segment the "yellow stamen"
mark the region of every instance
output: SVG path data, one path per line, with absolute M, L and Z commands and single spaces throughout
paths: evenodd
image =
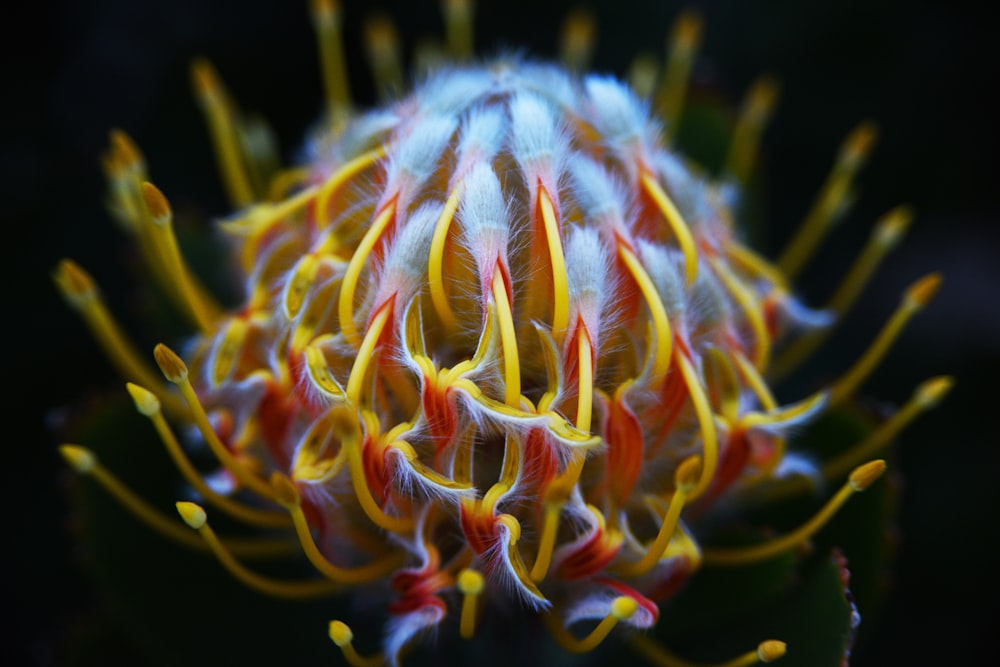
M 317 225 L 319 229 L 324 229 L 329 221 L 328 217 L 330 200 L 340 187 L 385 156 L 388 146 L 382 146 L 354 158 L 345 163 L 322 184 L 316 198 L 316 213 Z
M 759 544 L 747 547 L 704 549 L 703 554 L 705 565 L 728 566 L 735 566 L 763 561 L 785 552 L 805 543 L 824 526 L 853 494 L 865 490 L 881 476 L 886 467 L 885 461 L 880 459 L 871 461 L 854 469 L 848 480 L 817 514 L 797 529 L 781 537 Z
M 341 329 L 348 342 L 354 346 L 360 346 L 361 340 L 355 325 L 353 309 L 354 295 L 362 269 L 371 252 L 395 214 L 396 205 L 393 199 L 377 216 L 365 234 L 354 253 L 343 276 L 338 304 L 338 313 Z
M 493 484 L 483 497 L 482 502 L 486 507 L 495 506 L 502 496 L 508 492 L 514 486 L 520 473 L 521 463 L 521 443 L 516 435 L 507 434 L 505 438 L 505 449 L 501 472 L 497 482 Z M 520 524 L 517 523 L 517 534 L 520 535 Z
M 794 279 L 806 264 L 849 200 L 854 177 L 873 146 L 877 132 L 875 125 L 868 120 L 855 127 L 844 141 L 835 164 L 804 221 L 778 260 L 778 266 L 789 279 Z
M 670 543 L 678 524 L 681 512 L 687 500 L 689 493 L 695 489 L 701 470 L 701 462 L 699 456 L 691 456 L 684 460 L 678 467 L 674 476 L 675 490 L 669 504 L 668 510 L 662 521 L 659 532 L 641 560 L 622 566 L 616 570 L 621 576 L 630 577 L 639 577 L 650 571 L 661 559 Z
M 190 410 L 192 418 L 212 452 L 223 466 L 240 482 L 253 491 L 266 499 L 273 500 L 273 492 L 268 484 L 257 476 L 233 456 L 219 438 L 211 424 L 205 411 L 188 377 L 188 369 L 179 356 L 165 345 L 161 343 L 154 348 L 154 356 L 165 377 L 171 382 L 177 385 Z
M 270 202 L 279 203 L 291 196 L 290 193 L 299 188 L 308 180 L 312 173 L 312 169 L 305 167 L 291 167 L 280 170 L 272 177 L 268 186 L 267 193 L 267 197 Z
M 492 292 L 497 314 L 497 319 L 500 331 L 504 362 L 505 396 L 505 402 L 509 407 L 520 407 L 520 368 L 516 336 L 511 308 L 507 295 L 505 284 L 499 266 L 494 271 L 492 283 Z
M 148 527 L 165 537 L 187 548 L 198 551 L 207 551 L 206 545 L 181 525 L 147 503 L 100 463 L 94 453 L 89 449 L 76 445 L 66 444 L 59 447 L 62 456 L 77 473 L 92 477 L 131 514 Z M 293 552 L 297 545 L 291 545 L 293 549 L 289 549 L 289 543 L 283 540 L 229 539 L 225 542 L 231 551 L 245 557 L 264 558 L 278 556 L 285 556 Z
M 270 511 L 252 507 L 236 501 L 215 491 L 207 484 L 187 456 L 160 410 L 160 402 L 154 394 L 146 389 L 128 382 L 127 389 L 140 413 L 149 418 L 175 464 L 187 482 L 203 497 L 209 502 L 234 518 L 251 524 L 269 527 L 285 527 L 292 524 L 286 512 Z
M 709 346 L 703 357 L 704 371 L 709 388 L 710 404 L 717 406 L 716 412 L 732 425 L 739 419 L 740 404 L 740 388 L 737 381 L 735 368 L 726 353 L 719 348 Z
M 155 244 L 160 254 L 167 276 L 170 292 L 176 290 L 177 301 L 188 310 L 192 320 L 203 333 L 210 333 L 214 330 L 215 322 L 219 309 L 215 304 L 209 301 L 204 288 L 200 288 L 181 254 L 172 223 L 173 215 L 169 204 L 162 192 L 151 183 L 146 182 L 142 184 L 142 194 L 151 220 Z
M 345 121 L 351 106 L 350 88 L 341 35 L 341 10 L 338 0 L 312 0 L 311 7 L 314 26 L 319 46 L 324 88 L 333 126 L 335 130 Z
M 654 339 L 650 343 L 650 354 L 653 359 L 651 383 L 655 385 L 664 378 L 668 370 L 672 354 L 673 338 L 669 321 L 664 304 L 655 286 L 646 271 L 633 252 L 623 244 L 619 244 L 618 252 L 627 269 L 639 287 L 648 306 L 652 320 L 654 335 Z
M 638 609 L 638 604 L 634 598 L 627 596 L 619 596 L 613 600 L 608 614 L 586 637 L 579 639 L 575 638 L 550 612 L 544 615 L 548 628 L 560 645 L 566 650 L 572 653 L 581 654 L 592 651 L 601 644 L 620 621 L 630 619 Z
M 561 512 L 565 501 L 561 499 L 544 503 L 543 523 L 537 556 L 530 573 L 532 581 L 541 582 L 546 576 L 551 563 L 552 556 L 555 545 Z
M 187 411 L 182 402 L 172 393 L 168 391 L 167 386 L 126 336 L 103 302 L 98 289 L 91 276 L 72 260 L 64 259 L 59 264 L 54 274 L 54 281 L 68 304 L 79 312 L 96 340 L 123 378 L 154 388 L 163 399 L 166 408 L 174 415 L 184 415 Z
M 474 29 L 473 22 L 474 8 L 472 0 L 444 0 L 443 7 L 448 49 L 453 60 L 462 61 L 470 59 L 473 54 L 473 43 Z
M 627 79 L 632 90 L 643 100 L 649 100 L 654 95 L 659 74 L 659 58 L 654 54 L 646 52 L 637 55 L 628 67 Z
M 713 415 L 708 401 L 696 372 L 685 355 L 681 354 L 677 357 L 680 370 L 698 419 L 702 437 L 703 448 L 701 476 L 696 487 L 688 496 L 689 501 L 701 496 L 708 488 L 714 479 L 719 457 L 719 450 Z
M 578 328 L 578 365 L 579 387 L 576 422 L 576 427 L 581 431 L 589 433 L 591 429 L 591 424 L 593 397 L 593 371 L 592 346 L 588 332 L 581 319 Z
M 477 602 L 485 584 L 482 574 L 475 570 L 465 569 L 460 572 L 457 581 L 457 585 L 463 596 L 460 627 L 460 634 L 462 638 L 469 639 L 474 635 L 476 622 Z
M 942 279 L 939 273 L 933 273 L 922 278 L 911 285 L 906 291 L 900 305 L 866 351 L 850 370 L 830 388 L 830 405 L 838 404 L 850 396 L 874 370 L 885 356 L 910 319 L 925 307 L 938 291 Z
M 413 516 L 390 516 L 379 507 L 371 493 L 365 475 L 361 449 L 361 433 L 355 413 L 345 406 L 335 406 L 330 413 L 334 431 L 340 439 L 341 446 L 347 453 L 353 489 L 363 510 L 372 522 L 384 529 L 393 532 L 410 532 L 414 526 Z M 377 417 L 368 412 L 364 413 L 366 423 L 371 430 L 378 427 Z
M 373 360 L 375 349 L 393 309 L 387 304 L 379 309 L 367 330 L 352 367 L 346 390 L 347 401 L 356 406 L 360 405 L 362 386 L 369 366 Z
M 725 250 L 730 259 L 745 271 L 769 282 L 782 292 L 788 292 L 787 280 L 777 267 L 750 249 L 735 241 L 731 241 L 727 246 Z
M 665 128 L 668 138 L 675 136 L 683 110 L 692 63 L 701 38 L 702 22 L 701 17 L 692 10 L 681 11 L 674 23 L 668 43 L 668 51 L 664 77 L 658 96 L 658 104 L 661 116 L 665 121 Z
M 776 640 L 767 640 L 759 644 L 757 648 L 733 659 L 718 663 L 696 663 L 677 656 L 649 637 L 638 635 L 629 639 L 632 646 L 640 653 L 658 667 L 750 667 L 759 663 L 772 663 L 785 655 L 787 647 L 784 642 Z
M 382 651 L 367 657 L 360 656 L 353 647 L 353 633 L 348 625 L 338 620 L 330 621 L 328 634 L 332 641 L 341 649 L 346 660 L 353 667 L 381 667 L 386 663 Z
M 254 194 L 238 139 L 233 105 L 222 85 L 213 66 L 206 59 L 198 59 L 192 65 L 192 72 L 196 93 L 202 104 L 208 124 L 216 156 L 229 198 L 236 208 L 243 208 L 253 203 L 256 198 Z
M 186 524 L 197 532 L 222 564 L 236 579 L 248 587 L 264 594 L 279 598 L 299 600 L 331 596 L 340 588 L 339 584 L 323 579 L 299 581 L 282 581 L 263 576 L 250 570 L 237 560 L 233 554 L 218 538 L 208 523 L 205 511 L 195 503 L 181 501 L 176 503 L 177 510 Z
M 853 265 L 825 308 L 841 316 L 850 308 L 887 252 L 897 245 L 907 230 L 913 218 L 913 211 L 909 207 L 901 206 L 889 212 L 877 222 L 870 239 L 864 250 Z
M 560 41 L 561 60 L 568 70 L 579 73 L 587 70 L 595 47 L 597 23 L 593 12 L 587 9 L 579 8 L 570 12 L 563 23 Z
M 569 298 L 567 274 L 562 244 L 558 222 L 555 215 L 554 205 L 547 191 L 540 186 L 538 196 L 552 270 L 553 290 L 553 313 L 552 332 L 556 341 L 561 341 L 568 325 L 569 309 Z
M 318 548 L 313 538 L 311 530 L 301 505 L 301 498 L 292 481 L 276 470 L 272 475 L 271 482 L 277 499 L 289 512 L 304 553 L 316 569 L 323 575 L 332 581 L 346 584 L 357 585 L 371 582 L 386 576 L 403 565 L 405 561 L 405 553 L 401 551 L 393 552 L 369 564 L 350 568 L 339 567 L 330 562 Z
M 736 124 L 726 161 L 725 171 L 731 174 L 739 183 L 747 183 L 756 161 L 760 140 L 764 127 L 772 115 L 779 90 L 777 81 L 771 77 L 763 76 L 753 83 Z
M 457 320 L 444 287 L 443 275 L 444 251 L 449 229 L 460 200 L 464 187 L 460 182 L 453 189 L 437 222 L 432 239 L 428 263 L 428 271 L 429 289 L 435 311 L 447 329 L 453 331 L 457 329 Z
M 646 170 L 641 175 L 641 184 L 646 193 L 651 197 L 670 227 L 680 247 L 685 259 L 685 278 L 687 286 L 693 285 L 698 275 L 698 253 L 691 233 L 686 223 L 673 202 L 662 188 L 654 175 Z
M 758 369 L 766 369 L 769 361 L 771 342 L 771 338 L 764 320 L 762 306 L 756 295 L 750 290 L 735 276 L 724 263 L 716 260 L 710 260 L 711 265 L 720 279 L 737 303 L 753 333 L 754 341 L 752 360 Z
M 848 312 L 886 254 L 897 244 L 904 234 L 912 219 L 912 212 L 908 207 L 902 206 L 891 211 L 878 221 L 865 248 L 849 270 L 825 308 L 839 318 Z M 780 356 L 775 362 L 772 374 L 774 378 L 781 378 L 797 368 L 817 350 L 836 328 L 831 326 L 812 331 L 793 342 Z
M 822 471 L 825 478 L 836 478 L 841 476 L 853 467 L 879 453 L 907 426 L 919 415 L 937 406 L 944 398 L 954 385 L 954 378 L 947 376 L 943 376 L 930 379 L 919 385 L 913 395 L 904 406 L 878 427 L 859 443 L 843 453 L 823 464 Z
M 738 351 L 733 351 L 733 357 L 744 380 L 750 387 L 766 412 L 776 409 L 778 405 L 766 382 L 757 369 L 745 356 Z
M 399 42 L 395 26 L 386 15 L 377 15 L 369 18 L 365 23 L 364 37 L 368 59 L 380 97 L 384 102 L 399 95 L 402 90 L 403 74 Z

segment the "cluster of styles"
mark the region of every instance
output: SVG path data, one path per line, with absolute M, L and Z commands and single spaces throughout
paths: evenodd
M 613 77 L 579 74 L 593 26 L 583 14 L 569 22 L 562 66 L 516 58 L 436 67 L 410 92 L 369 113 L 351 109 L 340 47 L 338 7 L 318 1 L 314 8 L 331 111 L 311 141 L 307 164 L 266 174 L 247 125 L 206 61 L 195 63 L 195 79 L 237 214 L 221 224 L 244 286 L 241 304 L 220 307 L 187 266 L 173 233 L 171 209 L 127 135 L 115 131 L 107 161 L 113 209 L 198 332 L 175 352 L 162 343 L 154 350 L 157 369 L 123 337 L 87 274 L 69 259 L 58 266 L 56 281 L 129 380 L 128 390 L 205 506 L 269 530 L 258 539 L 228 539 L 213 532 L 205 509 L 189 501 L 176 504 L 184 523 L 144 502 L 78 444 L 61 448 L 74 468 L 95 478 L 144 521 L 177 541 L 212 551 L 227 570 L 253 588 L 285 598 L 319 598 L 347 587 L 384 604 L 383 646 L 374 656 L 356 652 L 348 625 L 332 620 L 329 634 L 353 665 L 396 663 L 417 635 L 453 615 L 461 637 L 472 637 L 497 601 L 540 617 L 558 643 L 571 652 L 589 652 L 610 634 L 656 625 L 659 605 L 701 569 L 761 561 L 804 544 L 852 493 L 868 488 L 886 467 L 874 454 L 918 411 L 936 402 L 950 385 L 946 377 L 923 384 L 912 405 L 834 461 L 820 465 L 787 445 L 788 431 L 849 398 L 940 283 L 936 274 L 917 281 L 862 358 L 826 390 L 779 406 L 769 385 L 815 349 L 904 230 L 910 214 L 904 207 L 888 213 L 827 309 L 812 312 L 796 302 L 789 284 L 841 208 L 875 134 L 867 123 L 851 134 L 802 232 L 779 262 L 770 263 L 742 243 L 733 212 L 775 90 L 767 80 L 756 87 L 736 129 L 726 180 L 712 182 L 669 147 L 698 30 L 695 16 L 681 16 L 664 76 L 640 62 L 629 86 Z M 741 549 L 713 547 L 698 527 L 720 504 L 824 483 L 836 478 L 845 484 L 814 519 L 791 533 Z M 318 574 L 303 581 L 269 580 L 246 563 L 285 549 L 290 536 Z M 368 35 L 373 67 L 384 90 L 399 86 L 398 48 L 388 24 L 375 22 Z M 471 52 L 469 3 L 446 3 L 451 49 L 459 61 Z M 220 469 L 196 470 L 176 433 L 179 425 L 213 452 Z M 775 660 L 785 652 L 784 643 L 769 639 L 732 664 Z M 639 632 L 631 640 L 656 663 L 673 664 L 670 653 Z

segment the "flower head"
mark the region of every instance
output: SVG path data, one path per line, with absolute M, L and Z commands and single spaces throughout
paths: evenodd
M 352 111 L 340 54 L 335 3 L 315 2 L 315 19 L 324 56 L 330 114 L 312 141 L 312 161 L 276 175 L 266 190 L 255 186 L 246 130 L 210 65 L 200 60 L 193 70 L 236 212 L 222 224 L 243 289 L 241 303 L 227 309 L 216 304 L 185 263 L 175 239 L 167 197 L 147 180 L 143 159 L 127 137 L 116 132 L 108 161 L 114 211 L 136 236 L 154 269 L 198 331 L 177 353 L 162 343 L 154 351 L 159 374 L 125 341 L 86 273 L 67 259 L 55 279 L 126 375 L 137 409 L 149 418 L 187 481 L 211 509 L 185 501 L 176 506 L 188 529 L 145 504 L 83 448 L 67 444 L 62 452 L 77 471 L 93 476 L 145 520 L 176 540 L 210 549 L 233 575 L 262 593 L 288 598 L 322 597 L 346 586 L 377 605 L 379 612 L 360 620 L 384 625 L 383 649 L 371 659 L 355 652 L 351 628 L 338 619 L 329 634 L 352 664 L 396 663 L 417 637 L 453 616 L 466 639 L 504 605 L 541 617 L 558 643 L 575 654 L 592 650 L 619 626 L 643 630 L 656 625 L 660 605 L 702 568 L 759 562 L 804 545 L 851 495 L 870 486 L 886 467 L 876 454 L 885 441 L 948 388 L 946 378 L 925 385 L 916 406 L 822 466 L 787 444 L 797 428 L 850 397 L 940 283 L 936 274 L 916 282 L 861 360 L 826 389 L 786 405 L 777 404 L 769 383 L 807 356 L 857 295 L 881 254 L 896 241 L 910 214 L 904 208 L 888 214 L 826 311 L 810 311 L 796 300 L 789 283 L 837 212 L 874 136 L 868 124 L 854 131 L 802 232 L 776 264 L 745 246 L 733 209 L 775 90 L 769 81 L 756 88 L 736 130 L 727 179 L 713 182 L 684 160 L 669 143 L 698 26 L 694 16 L 683 15 L 657 103 L 619 80 L 515 57 L 441 67 L 383 109 L 362 113 Z M 805 481 L 848 477 L 819 514 L 787 534 L 734 549 L 711 545 L 712 525 L 745 498 L 790 493 Z M 216 535 L 209 522 L 214 511 L 294 536 L 318 575 L 303 581 L 273 580 L 254 571 L 241 559 L 268 550 L 268 540 L 236 542 Z M 192 425 L 220 464 L 213 484 L 191 464 L 171 424 Z M 381 23 L 369 35 L 373 63 L 385 89 L 396 89 L 395 41 Z M 471 5 L 445 2 L 454 51 L 468 55 Z M 588 45 L 579 15 L 567 34 L 567 61 L 578 64 Z M 737 664 L 778 659 L 785 644 L 767 640 Z M 639 636 L 637 645 L 665 665 L 674 659 Z

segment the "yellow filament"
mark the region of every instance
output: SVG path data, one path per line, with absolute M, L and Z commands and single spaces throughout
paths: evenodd
M 853 179 L 871 148 L 876 134 L 875 126 L 869 122 L 863 122 L 856 127 L 845 140 L 837 160 L 807 216 L 778 260 L 778 266 L 788 279 L 794 279 L 806 264 L 836 219 L 844 204 L 849 198 Z
M 383 529 L 393 532 L 410 532 L 415 525 L 412 517 L 396 517 L 388 515 L 379 507 L 371 493 L 365 476 L 361 450 L 360 433 L 356 419 L 351 411 L 338 408 L 336 416 L 341 434 L 341 447 L 347 452 L 353 490 L 362 508 L 371 521 Z M 371 425 L 376 425 L 378 421 L 373 418 L 365 420 Z
M 934 295 L 939 287 L 941 280 L 940 274 L 933 273 L 919 280 L 908 288 L 901 303 L 875 339 L 859 360 L 830 388 L 830 405 L 836 405 L 849 397 L 873 371 L 885 356 L 912 317 L 924 307 Z
M 272 177 L 268 186 L 268 200 L 276 203 L 280 202 L 286 198 L 291 190 L 300 186 L 312 175 L 312 169 L 305 167 L 290 167 L 280 171 Z
M 672 354 L 673 338 L 669 321 L 666 310 L 658 291 L 642 265 L 632 251 L 623 244 L 619 244 L 618 249 L 619 255 L 639 287 L 650 311 L 655 335 L 651 343 L 653 359 L 652 384 L 657 384 L 667 374 Z
M 878 221 L 869 241 L 859 257 L 852 266 L 826 307 L 840 315 L 846 312 L 854 302 L 887 252 L 897 244 L 905 232 L 913 218 L 913 212 L 907 207 L 901 206 L 891 211 Z
M 703 462 L 701 474 L 698 484 L 688 496 L 688 500 L 692 500 L 702 495 L 711 484 L 715 474 L 719 457 L 718 444 L 713 417 L 709 403 L 696 373 L 685 355 L 681 354 L 677 356 L 678 364 L 698 419 L 702 435 L 703 447 Z
M 263 594 L 279 598 L 296 600 L 317 598 L 330 596 L 339 590 L 340 584 L 323 579 L 299 581 L 282 581 L 263 576 L 250 570 L 236 559 L 233 553 L 221 542 L 205 519 L 204 511 L 195 503 L 185 502 L 177 502 L 177 508 L 182 517 L 191 528 L 195 529 L 227 571 L 246 586 Z
M 183 526 L 150 505 L 140 497 L 100 463 L 91 451 L 75 445 L 64 445 L 59 448 L 62 454 L 78 473 L 90 476 L 124 508 L 146 526 L 165 537 L 187 548 L 198 551 L 206 551 L 206 545 Z M 263 558 L 288 555 L 294 552 L 287 541 L 271 539 L 227 539 L 226 544 L 231 551 L 244 557 Z
M 560 52 L 562 61 L 566 68 L 574 72 L 582 72 L 587 69 L 595 46 L 596 20 L 592 12 L 586 9 L 575 9 L 567 17 L 562 28 Z
M 353 305 L 355 291 L 362 269 L 369 255 L 395 214 L 395 199 L 379 213 L 365 234 L 352 257 L 344 274 L 338 304 L 338 314 L 342 331 L 345 337 L 350 344 L 357 347 L 362 343 L 354 322 Z
M 898 207 L 886 215 L 879 221 L 863 251 L 851 267 L 825 308 L 833 313 L 839 318 L 849 311 L 888 251 L 897 244 L 912 218 L 912 214 L 907 207 Z M 836 327 L 830 326 L 810 332 L 794 341 L 781 355 L 776 361 L 772 374 L 778 378 L 783 377 L 799 366 L 815 352 L 830 335 Z
M 465 569 L 460 572 L 457 582 L 458 587 L 463 596 L 460 626 L 460 636 L 465 639 L 469 639 L 475 634 L 477 603 L 485 584 L 482 574 L 474 570 Z
M 681 513 L 690 493 L 693 489 L 700 464 L 699 458 L 695 456 L 687 459 L 679 466 L 675 476 L 675 489 L 657 535 L 653 542 L 648 548 L 643 558 L 638 561 L 621 566 L 617 571 L 620 575 L 627 577 L 639 577 L 650 571 L 661 559 L 669 546 L 679 522 Z
M 735 127 L 726 162 L 726 171 L 733 175 L 738 182 L 745 183 L 749 178 L 755 163 L 763 128 L 772 114 L 778 92 L 777 82 L 769 77 L 762 77 L 753 83 Z
M 315 0 L 311 3 L 314 23 L 319 47 L 325 93 L 334 128 L 337 129 L 347 116 L 351 105 L 350 90 L 341 33 L 341 15 L 339 3 L 335 0 Z
M 553 204 L 547 191 L 543 188 L 539 188 L 539 201 L 552 270 L 554 311 L 553 315 L 552 332 L 556 341 L 561 341 L 568 325 L 569 309 L 569 301 L 568 282 L 565 262 L 558 222 L 556 218 Z
M 543 525 L 537 555 L 530 574 L 532 581 L 541 582 L 545 577 L 551 564 L 551 560 L 554 548 L 562 509 L 564 502 L 562 499 L 544 503 Z
M 703 549 L 704 564 L 711 566 L 736 566 L 763 561 L 785 552 L 805 543 L 826 524 L 853 494 L 864 490 L 884 472 L 885 462 L 881 460 L 875 460 L 856 468 L 842 487 L 812 518 L 795 530 L 781 537 L 748 547 Z
M 754 336 L 753 359 L 754 365 L 760 370 L 766 369 L 769 361 L 771 341 L 764 319 L 761 305 L 754 294 L 739 280 L 732 273 L 723 263 L 715 260 L 710 260 L 712 267 L 735 300 L 745 316 Z
M 183 361 L 171 350 L 160 343 L 154 350 L 156 358 L 168 380 L 177 385 L 190 410 L 191 416 L 212 452 L 220 462 L 236 479 L 262 497 L 273 500 L 273 493 L 269 485 L 258 477 L 232 455 L 219 438 L 211 424 L 198 396 L 190 382 Z
M 658 667 L 750 667 L 759 663 L 771 663 L 782 657 L 786 651 L 786 643 L 776 640 L 768 640 L 763 642 L 755 649 L 732 659 L 719 663 L 697 663 L 682 658 L 669 651 L 650 637 L 637 635 L 629 638 L 629 641 L 634 648 L 652 663 Z
M 726 252 L 731 260 L 740 265 L 742 269 L 766 280 L 783 292 L 788 292 L 788 286 L 786 278 L 779 269 L 761 256 L 736 242 L 730 242 L 726 248 Z
M 345 183 L 386 155 L 387 146 L 382 146 L 352 159 L 344 164 L 321 185 L 316 200 L 316 215 L 317 225 L 320 230 L 327 226 L 329 202 L 334 193 Z
M 576 421 L 576 428 L 589 434 L 591 427 L 593 396 L 593 372 L 592 345 L 586 328 L 581 321 L 578 325 L 578 362 L 579 390 Z
M 627 79 L 631 88 L 640 99 L 649 100 L 655 92 L 660 67 L 659 58 L 654 54 L 645 52 L 639 54 L 633 59 L 628 68 Z
M 356 406 L 360 405 L 362 386 L 369 366 L 372 361 L 375 348 L 382 334 L 392 310 L 388 303 L 379 309 L 367 331 L 358 352 L 351 370 L 346 391 L 347 401 Z
M 520 472 L 521 462 L 521 444 L 516 435 L 509 434 L 505 435 L 505 445 L 504 458 L 500 475 L 498 481 L 492 485 L 482 499 L 482 504 L 488 507 L 495 506 L 499 499 L 513 487 Z M 520 524 L 514 519 L 512 520 L 516 523 L 517 535 L 520 535 Z
M 317 197 L 321 186 L 311 185 L 276 203 L 262 203 L 252 207 L 243 219 L 223 224 L 224 229 L 238 229 L 243 225 L 250 224 L 254 231 L 267 229 L 277 221 L 290 216 L 305 207 Z
M 862 461 L 876 455 L 919 415 L 937 405 L 951 389 L 954 383 L 953 378 L 946 376 L 929 379 L 921 384 L 904 406 L 885 422 L 880 425 L 862 441 L 836 457 L 824 463 L 821 469 L 825 478 L 838 478 Z
M 386 576 L 391 572 L 402 566 L 405 561 L 405 554 L 401 551 L 395 552 L 366 565 L 349 568 L 339 567 L 330 562 L 319 549 L 314 541 L 310 527 L 301 506 L 301 500 L 291 481 L 276 472 L 272 477 L 272 483 L 278 497 L 289 512 L 304 553 L 316 569 L 324 576 L 333 581 L 345 584 L 358 585 L 371 582 Z
M 603 642 L 618 623 L 623 620 L 627 620 L 632 617 L 638 608 L 638 604 L 633 598 L 626 596 L 621 596 L 612 601 L 611 608 L 609 612 L 588 635 L 581 639 L 574 637 L 550 612 L 544 615 L 547 626 L 559 644 L 567 651 L 578 654 L 588 653 L 596 648 Z
M 378 15 L 370 18 L 365 24 L 365 36 L 366 48 L 370 66 L 375 80 L 377 90 L 383 102 L 401 93 L 403 78 L 399 42 L 395 27 L 391 21 L 384 15 Z
M 168 387 L 126 336 L 105 305 L 98 289 L 90 276 L 73 261 L 65 259 L 60 262 L 54 276 L 55 282 L 69 305 L 79 311 L 86 324 L 106 355 L 124 379 L 136 382 L 152 388 L 161 396 L 165 406 L 172 415 L 179 416 L 187 414 L 187 410 L 175 394 L 169 391 Z
M 177 299 L 203 334 L 213 333 L 219 309 L 208 297 L 204 289 L 200 287 L 183 258 L 173 229 L 172 212 L 166 199 L 152 183 L 145 182 L 142 187 L 155 246 L 166 270 L 166 287 L 171 292 L 176 291 Z
M 461 194 L 464 188 L 460 182 L 453 189 L 437 222 L 432 239 L 428 263 L 428 271 L 429 289 L 434 307 L 437 314 L 446 328 L 453 331 L 457 329 L 457 320 L 444 287 L 443 272 L 444 249 L 449 229 L 460 200 Z
M 669 137 L 676 136 L 676 129 L 683 111 L 690 71 L 701 34 L 701 17 L 692 11 L 683 11 L 675 21 L 669 43 L 664 77 L 658 96 L 658 104 Z
M 742 377 L 754 393 L 765 411 L 771 411 L 777 408 L 778 405 L 766 382 L 757 369 L 745 356 L 738 351 L 733 350 L 733 357 Z
M 359 655 L 352 645 L 353 633 L 345 623 L 335 620 L 329 624 L 329 635 L 331 639 L 341 650 L 348 663 L 353 667 L 382 667 L 386 664 L 382 651 L 367 657 Z
M 508 300 L 506 289 L 499 267 L 494 272 L 492 283 L 492 290 L 497 312 L 497 319 L 500 331 L 504 360 L 505 402 L 509 407 L 520 407 L 520 370 L 516 336 L 510 304 Z
M 693 285 L 698 275 L 698 253 L 691 233 L 683 218 L 673 202 L 660 185 L 655 176 L 648 171 L 644 171 L 640 177 L 642 187 L 653 200 L 670 227 L 685 258 L 685 277 L 687 285 Z
M 453 60 L 460 61 L 471 59 L 473 53 L 473 5 L 472 0 L 444 0 L 444 15 L 448 49 Z
M 256 200 L 245 164 L 245 158 L 240 148 L 232 104 L 226 92 L 222 87 L 214 68 L 207 60 L 199 59 L 192 64 L 192 71 L 196 92 L 202 103 L 219 167 L 229 197 L 235 208 L 244 208 Z
M 149 418 L 179 471 L 188 483 L 211 504 L 233 517 L 247 523 L 269 527 L 286 527 L 291 523 L 287 513 L 280 511 L 272 511 L 255 508 L 236 501 L 213 490 L 204 480 L 185 453 L 159 408 L 159 401 L 151 392 L 130 382 L 127 387 L 134 400 L 139 411 Z

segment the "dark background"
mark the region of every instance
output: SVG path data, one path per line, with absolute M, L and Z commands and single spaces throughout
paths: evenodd
M 857 648 L 855 664 L 980 664 L 976 657 L 994 652 L 992 619 L 1000 618 L 1000 587 L 995 565 L 1000 454 L 992 412 L 1000 369 L 998 205 L 995 197 L 998 107 L 991 98 L 1000 79 L 987 18 L 972 2 L 731 0 L 700 4 L 707 26 L 695 78 L 697 93 L 735 106 L 752 78 L 770 71 L 782 80 L 783 98 L 764 141 L 763 186 L 769 221 L 761 249 L 775 254 L 807 208 L 844 134 L 862 118 L 874 118 L 883 130 L 876 151 L 862 175 L 859 203 L 801 283 L 805 298 L 819 304 L 866 237 L 872 220 L 899 202 L 910 202 L 918 212 L 912 233 L 890 258 L 813 371 L 820 377 L 845 367 L 863 348 L 908 283 L 932 269 L 944 272 L 945 286 L 931 309 L 912 324 L 886 364 L 863 391 L 891 403 L 903 402 L 917 383 L 935 374 L 956 374 L 958 385 L 944 406 L 919 421 L 903 438 L 897 465 L 905 482 L 898 520 L 901 540 L 890 602 L 881 616 L 864 618 L 869 640 Z M 244 109 L 259 111 L 273 123 L 287 159 L 320 110 L 320 83 L 305 2 L 240 2 L 82 0 L 34 3 L 5 18 L 0 168 L 4 302 L 2 377 L 5 382 L 2 482 L 10 537 L 4 540 L 0 597 L 16 620 L 3 624 L 0 663 L 49 665 L 67 636 L 87 617 L 100 616 L 100 603 L 76 557 L 65 491 L 67 477 L 46 424 L 57 409 L 121 387 L 74 314 L 63 306 L 48 276 L 60 257 L 73 256 L 92 272 L 129 329 L 148 346 L 158 340 L 155 331 L 143 327 L 129 280 L 130 246 L 105 213 L 98 157 L 111 126 L 127 129 L 147 155 L 154 176 L 188 226 L 197 229 L 226 211 L 202 121 L 189 89 L 188 64 L 195 54 L 210 57 Z M 662 52 L 664 37 L 681 4 L 620 0 L 593 4 L 601 21 L 594 69 L 621 73 L 637 50 Z M 481 2 L 477 18 L 477 47 L 523 46 L 530 55 L 553 56 L 560 19 L 574 3 Z M 345 3 L 352 79 L 361 101 L 371 101 L 359 32 L 361 18 L 375 7 L 388 9 L 410 47 L 414 37 L 443 34 L 436 1 L 418 3 Z

